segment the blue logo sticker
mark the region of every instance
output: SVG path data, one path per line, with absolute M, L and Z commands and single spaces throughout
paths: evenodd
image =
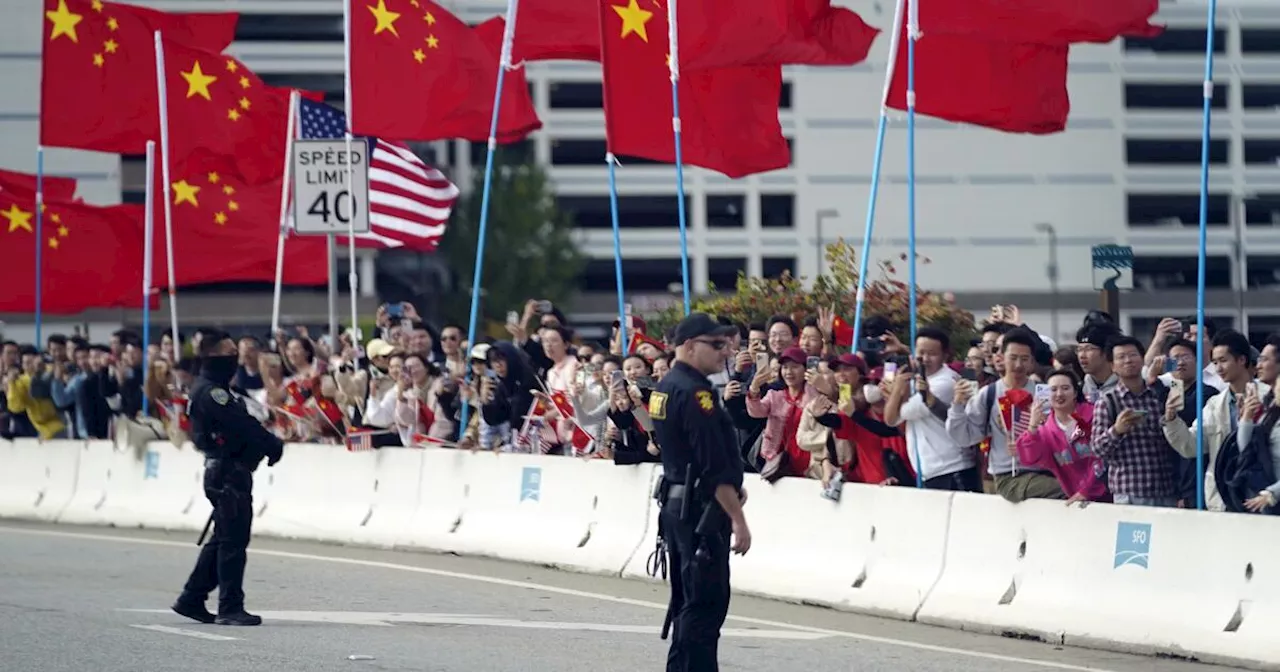
M 144 480 L 157 479 L 158 475 L 160 456 L 158 452 L 149 450 L 145 455 L 144 470 Z
M 1119 522 L 1118 525 L 1113 568 L 1118 568 L 1124 565 L 1136 565 L 1144 568 L 1148 568 L 1152 528 L 1151 524 L 1141 523 Z
M 540 502 L 541 474 L 541 467 L 524 467 L 522 473 L 521 492 L 519 502 L 530 501 Z

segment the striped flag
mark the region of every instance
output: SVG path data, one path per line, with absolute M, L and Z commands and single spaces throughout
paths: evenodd
M 363 431 L 349 431 L 346 437 L 346 447 L 349 452 L 360 452 L 373 450 L 372 439 L 373 432 Z
M 440 171 L 427 165 L 402 143 L 371 138 L 371 155 L 369 169 L 370 233 L 356 235 L 357 247 L 378 249 L 401 248 L 426 252 L 435 251 L 460 190 Z M 309 100 L 304 97 L 300 99 L 299 124 L 301 139 L 329 139 L 345 137 L 346 119 L 343 113 L 326 104 Z

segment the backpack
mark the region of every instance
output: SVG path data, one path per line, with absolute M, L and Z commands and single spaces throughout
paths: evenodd
M 1231 432 L 1224 440 L 1213 467 L 1217 488 L 1227 511 L 1239 513 L 1254 513 L 1243 506 L 1245 502 L 1276 482 L 1277 477 L 1272 458 L 1270 434 L 1280 417 L 1280 410 L 1267 400 L 1265 406 L 1267 410 L 1260 424 L 1255 425 L 1248 444 L 1241 448 L 1237 442 L 1238 430 Z M 1264 514 L 1275 515 L 1280 514 L 1280 506 L 1273 506 L 1263 510 Z M 1275 395 L 1269 394 L 1269 400 Z

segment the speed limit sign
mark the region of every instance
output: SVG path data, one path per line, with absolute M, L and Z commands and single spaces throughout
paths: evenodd
M 346 139 L 295 140 L 292 160 L 294 195 L 294 229 L 297 234 L 327 235 L 370 232 L 368 166 L 369 156 L 368 143 L 362 138 L 353 138 L 350 144 L 350 155 Z

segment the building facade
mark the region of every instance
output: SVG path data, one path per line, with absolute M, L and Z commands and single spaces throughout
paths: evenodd
M 1018 304 L 1035 324 L 1056 323 L 1054 338 L 1069 340 L 1085 311 L 1098 306 L 1089 251 L 1094 244 L 1113 243 L 1133 245 L 1135 290 L 1121 294 L 1122 319 L 1142 336 L 1160 315 L 1187 315 L 1195 310 L 1205 27 L 1204 1 L 1168 3 L 1158 18 L 1169 27 L 1160 38 L 1074 47 L 1069 78 L 1072 107 L 1067 132 L 1047 137 L 1016 136 L 919 117 L 916 141 L 917 243 L 921 286 L 955 292 L 961 305 L 982 314 L 995 302 Z M 851 68 L 787 67 L 779 117 L 794 152 L 789 168 L 734 181 L 695 167 L 685 171 L 690 273 L 694 292 L 732 287 L 738 273 L 774 275 L 786 270 L 809 278 L 822 271 L 822 245 L 842 238 L 860 247 L 867 217 L 875 139 L 889 40 L 883 33 L 867 62 Z M 1218 4 L 1207 237 L 1207 306 L 1219 323 L 1243 325 L 1254 335 L 1280 328 L 1280 6 L 1267 0 L 1224 0 Z M 562 208 L 574 213 L 582 247 L 589 256 L 574 317 L 586 325 L 607 325 L 616 306 L 599 66 L 585 63 L 533 63 L 525 67 L 544 128 L 521 146 L 530 157 L 549 167 Z M 243 19 L 231 51 L 271 83 L 320 90 L 340 102 L 343 89 L 341 0 L 141 0 L 137 3 L 174 11 L 240 11 Z M 624 283 L 638 312 L 679 299 L 680 267 L 674 169 L 622 158 L 618 180 Z M 7 13 L 0 76 L 11 93 L 0 106 L 0 152 L 3 167 L 33 171 L 39 91 L 39 17 L 29 0 L 0 0 Z M 872 260 L 897 259 L 907 250 L 906 115 L 890 110 L 873 235 Z M 54 149 L 45 154 L 47 171 L 80 178 L 85 199 L 104 204 L 137 199 L 144 182 L 139 159 Z M 483 143 L 434 142 L 434 157 L 465 187 L 473 170 L 483 167 Z M 505 12 L 505 4 L 491 0 L 457 0 L 443 4 L 465 21 L 475 23 Z M 858 0 L 846 3 L 870 24 L 889 30 L 894 3 Z M 373 306 L 375 288 L 399 276 L 376 271 L 371 258 L 359 265 L 366 302 Z M 436 260 L 415 271 L 425 278 L 444 277 Z M 323 307 L 323 293 L 302 293 L 309 311 Z M 207 308 L 226 311 L 228 299 L 214 297 Z M 233 305 L 263 305 L 251 296 Z

